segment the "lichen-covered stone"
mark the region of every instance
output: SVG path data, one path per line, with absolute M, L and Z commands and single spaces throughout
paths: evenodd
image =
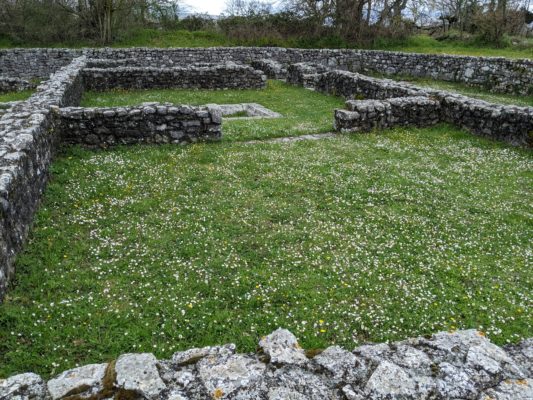
M 175 353 L 171 360 L 157 361 L 152 354 L 126 354 L 119 357 L 114 367 L 103 364 L 84 367 L 68 371 L 49 381 L 48 388 L 54 399 L 67 398 L 70 392 L 75 398 L 119 398 L 181 400 L 227 399 L 238 400 L 268 399 L 273 400 L 445 400 L 532 400 L 533 382 L 528 368 L 521 368 L 505 350 L 491 343 L 482 333 L 472 330 L 439 333 L 429 337 L 420 337 L 389 344 L 368 344 L 360 346 L 350 352 L 336 346 L 329 347 L 312 359 L 301 363 L 301 352 L 295 344 L 297 339 L 287 330 L 279 329 L 262 339 L 262 347 L 258 354 L 235 354 L 235 345 L 199 348 Z M 48 399 L 46 385 L 36 374 L 22 374 L 0 382 L 0 400 Z M 524 357 L 531 353 L 531 340 L 512 347 L 514 354 L 520 353 Z M 267 352 L 275 357 L 265 357 Z
M 120 144 L 158 143 L 174 143 L 178 144 L 205 141 L 219 140 L 221 136 L 221 118 L 216 109 L 203 106 L 196 107 L 187 105 L 177 106 L 170 103 L 146 103 L 140 106 L 124 107 L 96 108 L 86 108 L 76 107 L 62 108 L 58 113 L 58 123 L 56 123 L 56 130 L 62 141 L 67 144 L 79 144 L 89 147 L 107 147 Z
M 43 400 L 48 399 L 48 395 L 45 382 L 43 380 L 39 375 L 32 373 L 25 373 L 23 374 L 16 375 L 6 379 L 0 379 L 0 399 L 5 400 Z
M 266 365 L 258 360 L 254 357 L 243 355 L 232 355 L 228 356 L 212 355 L 202 358 L 197 365 L 197 369 L 199 377 L 205 388 L 206 392 L 214 398 L 226 398 L 244 388 L 250 390 L 260 382 L 266 369 Z
M 515 345 L 508 345 L 504 347 L 504 349 L 526 376 L 533 377 L 533 338 L 529 338 Z
M 199 89 L 263 89 L 266 84 L 266 76 L 260 71 L 246 65 L 227 62 L 213 65 L 191 65 L 170 67 L 134 66 L 122 66 L 107 68 L 87 68 L 82 72 L 87 90 L 102 91 L 114 89 L 151 89 L 174 88 Z
M 75 395 L 80 399 L 91 398 L 103 390 L 103 381 L 108 364 L 92 364 L 66 371 L 54 378 L 48 381 L 47 387 L 52 399 L 60 399 L 69 396 Z
M 388 361 L 383 361 L 374 371 L 367 382 L 364 389 L 370 398 L 387 398 L 393 400 L 409 398 L 409 399 L 422 398 L 417 390 L 416 382 L 410 377 L 408 373 L 398 366 Z
M 199 348 L 195 348 L 184 351 L 174 353 L 172 357 L 172 363 L 176 365 L 176 366 L 193 364 L 197 362 L 203 358 L 209 356 L 226 356 L 234 354 L 236 346 L 233 344 L 222 346 L 214 346 Z
M 529 400 L 533 399 L 533 379 L 524 379 L 522 380 L 505 380 L 493 388 L 487 390 L 479 396 L 478 400 Z
M 277 365 L 288 364 L 303 365 L 308 361 L 304 351 L 300 346 L 295 336 L 290 332 L 288 330 L 279 328 L 271 334 L 264 337 L 259 341 L 259 346 L 263 352 L 268 358 L 271 363 Z
M 146 399 L 158 399 L 162 391 L 166 389 L 166 386 L 159 374 L 157 366 L 157 360 L 152 353 L 130 354 L 121 355 L 117 360 L 115 365 L 116 379 L 116 385 L 119 390 L 128 392 L 132 392 L 141 396 Z

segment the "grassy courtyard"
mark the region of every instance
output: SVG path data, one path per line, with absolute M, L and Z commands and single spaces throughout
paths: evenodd
M 344 108 L 344 98 L 328 96 L 284 83 L 280 81 L 270 80 L 265 90 L 175 90 L 171 89 L 155 90 L 137 90 L 100 92 L 86 92 L 82 100 L 82 105 L 88 107 L 100 107 L 133 105 L 145 102 L 169 102 L 179 104 L 185 104 L 204 105 L 208 103 L 228 104 L 245 103 L 258 103 L 283 115 L 281 119 L 244 120 L 234 121 L 225 121 L 223 127 L 224 141 L 240 141 L 267 138 L 293 136 L 329 132 L 333 130 L 333 109 L 338 108 Z
M 124 352 L 152 352 L 167 358 L 178 349 L 232 341 L 242 350 L 253 350 L 258 338 L 279 326 L 290 328 L 307 348 L 322 348 L 333 343 L 351 347 L 360 342 L 398 339 L 445 329 L 478 328 L 499 344 L 531 336 L 533 278 L 531 270 L 533 159 L 530 153 L 477 138 L 444 125 L 430 129 L 397 129 L 380 134 L 358 135 L 290 144 L 202 144 L 185 147 L 132 147 L 96 152 L 72 148 L 63 153 L 53 166 L 53 175 L 26 251 L 18 258 L 17 280 L 0 309 L 0 377 L 30 369 L 47 375 L 83 363 L 109 360 Z
M 31 90 L 23 90 L 25 91 L 12 92 L 8 92 L 0 93 L 0 103 L 7 102 L 17 101 L 21 100 L 25 100 L 30 97 L 33 93 L 35 91 Z
M 346 135 L 315 141 L 245 144 L 243 140 L 331 131 L 333 108 L 342 106 L 343 100 L 272 82 L 265 91 L 213 92 L 158 91 L 87 94 L 84 105 L 124 105 L 154 100 L 194 103 L 255 101 L 285 115 L 282 119 L 226 122 L 223 143 L 182 146 L 133 146 L 95 152 L 75 147 L 64 149 L 52 167 L 52 176 L 25 252 L 18 257 L 16 280 L 0 310 L 0 377 L 31 370 L 47 376 L 77 365 L 110 360 L 125 352 L 152 352 L 162 358 L 189 347 L 235 342 L 241 351 L 253 351 L 259 337 L 282 325 L 298 335 L 304 348 L 319 349 L 335 343 L 350 348 L 361 342 L 392 340 L 444 330 L 478 328 L 500 345 L 532 336 L 533 301 L 532 246 L 533 153 L 480 138 L 445 124 L 425 129 L 394 129 L 378 133 Z
M 401 77 L 395 79 L 408 82 L 418 86 L 453 92 L 461 94 L 470 97 L 475 98 L 494 103 L 533 107 L 533 95 L 517 95 L 501 93 L 494 93 L 482 88 L 476 87 L 471 87 L 459 82 L 449 82 L 429 79 Z

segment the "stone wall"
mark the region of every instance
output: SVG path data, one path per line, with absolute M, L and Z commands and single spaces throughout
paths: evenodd
M 311 63 L 297 63 L 289 65 L 287 72 L 287 82 L 291 84 L 296 85 L 303 86 L 309 88 L 315 88 L 317 83 L 317 79 L 324 73 L 330 70 L 330 68 L 326 66 L 321 64 Z
M 29 79 L 36 78 L 47 78 L 61 68 L 69 64 L 73 59 L 82 55 L 82 52 L 78 50 L 62 49 L 46 49 L 42 48 L 28 49 L 22 49 L 0 49 L 0 75 Z
M 0 50 L 0 75 L 20 77 L 44 77 L 70 62 L 75 57 L 84 54 L 91 58 L 114 60 L 133 59 L 137 66 L 151 66 L 161 68 L 166 68 L 197 63 L 220 63 L 228 61 L 247 63 L 264 59 L 270 59 L 283 64 L 285 68 L 290 64 L 305 62 L 319 63 L 338 69 L 345 69 L 354 72 L 375 72 L 389 74 L 397 74 L 431 78 L 441 80 L 462 82 L 470 85 L 481 86 L 494 91 L 527 94 L 533 93 L 533 60 L 527 59 L 510 60 L 505 58 L 456 56 L 407 53 L 365 50 L 355 50 L 260 48 L 231 47 L 233 48 L 215 48 L 197 49 L 185 48 L 163 49 L 136 48 L 126 49 L 87 49 L 79 50 L 57 49 L 14 49 Z
M 438 55 L 379 51 L 366 50 L 302 49 L 262 48 L 248 48 L 236 47 L 234 48 L 185 49 L 94 49 L 88 55 L 95 58 L 109 58 L 113 59 L 128 58 L 143 59 L 154 65 L 172 65 L 195 62 L 209 62 L 218 63 L 228 60 L 247 63 L 262 59 L 272 59 L 286 65 L 302 62 L 311 62 L 324 64 L 336 68 L 347 69 L 354 72 L 366 72 L 370 71 L 382 73 L 410 75 L 420 77 L 427 77 L 440 80 L 464 82 L 468 84 L 484 86 L 495 91 L 523 93 L 533 93 L 533 60 L 511 60 L 503 58 Z
M 11 92 L 16 92 L 33 89 L 37 86 L 26 79 L 9 77 L 4 77 L 0 76 L 0 93 Z
M 196 89 L 263 89 L 266 85 L 266 76 L 260 71 L 248 66 L 227 63 L 213 66 L 195 66 L 170 68 L 138 67 L 96 68 L 85 68 L 83 74 L 86 90 L 103 91 L 114 89 L 150 89 L 173 88 Z
M 440 102 L 426 97 L 402 97 L 400 98 L 391 98 L 387 100 L 374 100 L 348 101 L 346 104 L 348 110 L 335 110 L 335 130 L 342 132 L 350 132 L 369 131 L 375 129 L 383 129 L 395 126 L 414 126 L 421 127 L 434 125 L 440 121 Z
M 251 62 L 252 67 L 259 70 L 263 71 L 269 79 L 275 79 L 282 80 L 286 79 L 287 75 L 287 70 L 284 65 L 274 60 L 270 59 L 261 59 L 259 60 L 255 60 Z
M 58 109 L 59 121 L 56 129 L 59 133 L 62 142 L 68 144 L 80 144 L 92 147 L 106 147 L 119 144 L 155 143 L 170 143 L 181 144 L 195 142 L 202 140 L 218 140 L 221 136 L 221 126 L 222 120 L 220 112 L 216 108 L 183 106 L 155 103 L 145 103 L 141 106 L 131 107 L 97 108 L 83 108 L 79 107 Z
M 521 107 L 510 105 L 500 105 L 445 92 L 439 92 L 435 97 L 440 99 L 442 112 L 441 117 L 443 121 L 452 123 L 468 130 L 473 133 L 493 139 L 507 142 L 514 145 L 528 147 L 533 147 L 533 107 Z
M 421 337 L 389 344 L 366 344 L 349 351 L 337 346 L 332 346 L 320 352 L 307 352 L 300 347 L 295 336 L 285 329 L 279 329 L 260 340 L 257 354 L 235 354 L 235 345 L 197 348 L 175 353 L 169 360 L 157 360 L 152 353 L 124 354 L 111 363 L 92 364 L 64 372 L 46 381 L 34 373 L 24 373 L 0 381 L 0 398 L 4 400 L 27 399 L 39 400 L 84 399 L 205 400 L 209 399 L 268 400 L 446 400 L 454 399 L 471 400 L 530 400 L 533 396 L 533 339 L 503 349 L 493 344 L 480 332 L 474 330 L 438 333 L 430 337 Z
M 15 103 L 0 117 L 0 291 L 0 300 L 5 293 L 8 283 L 14 272 L 13 264 L 15 256 L 21 248 L 26 238 L 42 193 L 48 179 L 48 167 L 51 161 L 58 138 L 54 128 L 54 119 L 50 111 L 50 106 L 75 105 L 81 95 L 81 83 L 80 72 L 85 64 L 85 58 L 81 57 L 62 69 L 52 76 L 50 80 L 39 86 L 35 94 L 25 101 Z
M 533 107 L 522 107 L 490 103 L 445 91 L 422 88 L 411 84 L 384 79 L 379 79 L 345 71 L 331 70 L 324 73 L 313 75 L 314 89 L 325 93 L 342 96 L 349 100 L 358 99 L 374 99 L 383 100 L 402 97 L 425 97 L 438 101 L 440 105 L 440 120 L 460 126 L 475 134 L 507 142 L 514 145 L 533 147 Z M 366 123 L 346 112 L 340 111 L 336 115 L 336 125 L 341 129 L 357 130 L 356 123 L 361 123 L 361 130 L 366 130 Z M 378 115 L 373 115 L 374 124 L 380 125 L 382 118 Z M 411 123 L 417 126 L 421 121 L 416 116 Z M 381 102 L 379 107 L 388 107 L 386 102 Z
M 394 97 L 420 96 L 427 95 L 424 89 L 387 79 L 378 79 L 356 73 L 344 71 L 335 70 L 315 75 L 314 82 L 314 86 L 315 90 L 326 93 L 343 97 L 347 99 L 386 99 Z

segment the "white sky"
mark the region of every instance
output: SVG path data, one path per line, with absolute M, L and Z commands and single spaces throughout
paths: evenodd
M 225 7 L 225 0 L 187 0 L 185 1 L 190 7 L 195 9 L 195 11 L 203 13 L 207 13 L 211 15 L 216 15 L 221 14 Z

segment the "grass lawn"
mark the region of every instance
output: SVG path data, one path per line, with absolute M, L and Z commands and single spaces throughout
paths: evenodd
M 314 92 L 278 81 L 270 80 L 265 90 L 143 90 L 99 92 L 86 92 L 82 100 L 82 105 L 87 107 L 92 106 L 97 107 L 120 106 L 133 105 L 148 101 L 166 102 L 201 105 L 209 103 L 228 104 L 251 102 L 259 103 L 264 106 L 283 115 L 283 118 L 271 119 L 224 121 L 223 126 L 224 141 L 237 141 L 259 139 L 269 137 L 279 137 L 328 132 L 333 130 L 333 112 L 335 108 L 344 108 L 344 99 Z
M 496 57 L 519 58 L 533 58 L 533 41 L 530 39 L 523 39 L 521 45 L 509 45 L 501 47 L 497 47 L 489 46 L 478 43 L 474 40 L 467 41 L 455 40 L 448 40 L 440 41 L 427 35 L 415 35 L 406 39 L 389 41 L 385 40 L 373 47 L 382 50 L 409 52 L 437 54 L 447 54 Z
M 0 93 L 0 103 L 5 102 L 9 102 L 21 100 L 25 100 L 30 97 L 33 93 L 35 91 L 31 90 L 24 90 L 24 91 Z
M 509 94 L 497 93 L 491 93 L 490 91 L 477 87 L 470 87 L 458 82 L 448 82 L 431 79 L 413 78 L 405 77 L 397 78 L 388 76 L 390 78 L 409 82 L 418 86 L 426 87 L 453 92 L 494 103 L 518 105 L 521 106 L 529 106 L 533 107 L 533 95 L 529 96 L 521 96 Z
M 478 138 L 444 124 L 428 129 L 396 129 L 377 134 L 365 134 L 289 144 L 266 143 L 251 145 L 240 143 L 201 144 L 188 146 L 138 146 L 102 151 L 67 148 L 52 167 L 53 174 L 26 250 L 18 257 L 16 281 L 0 310 L 0 376 L 31 370 L 47 376 L 82 363 L 108 361 L 125 352 L 151 352 L 166 358 L 179 349 L 235 341 L 241 351 L 253 351 L 259 337 L 280 326 L 293 330 L 305 348 L 322 348 L 334 343 L 350 347 L 365 341 L 393 340 L 447 329 L 478 328 L 499 344 L 533 336 L 531 325 L 533 300 L 532 247 L 533 158 L 530 152 Z

